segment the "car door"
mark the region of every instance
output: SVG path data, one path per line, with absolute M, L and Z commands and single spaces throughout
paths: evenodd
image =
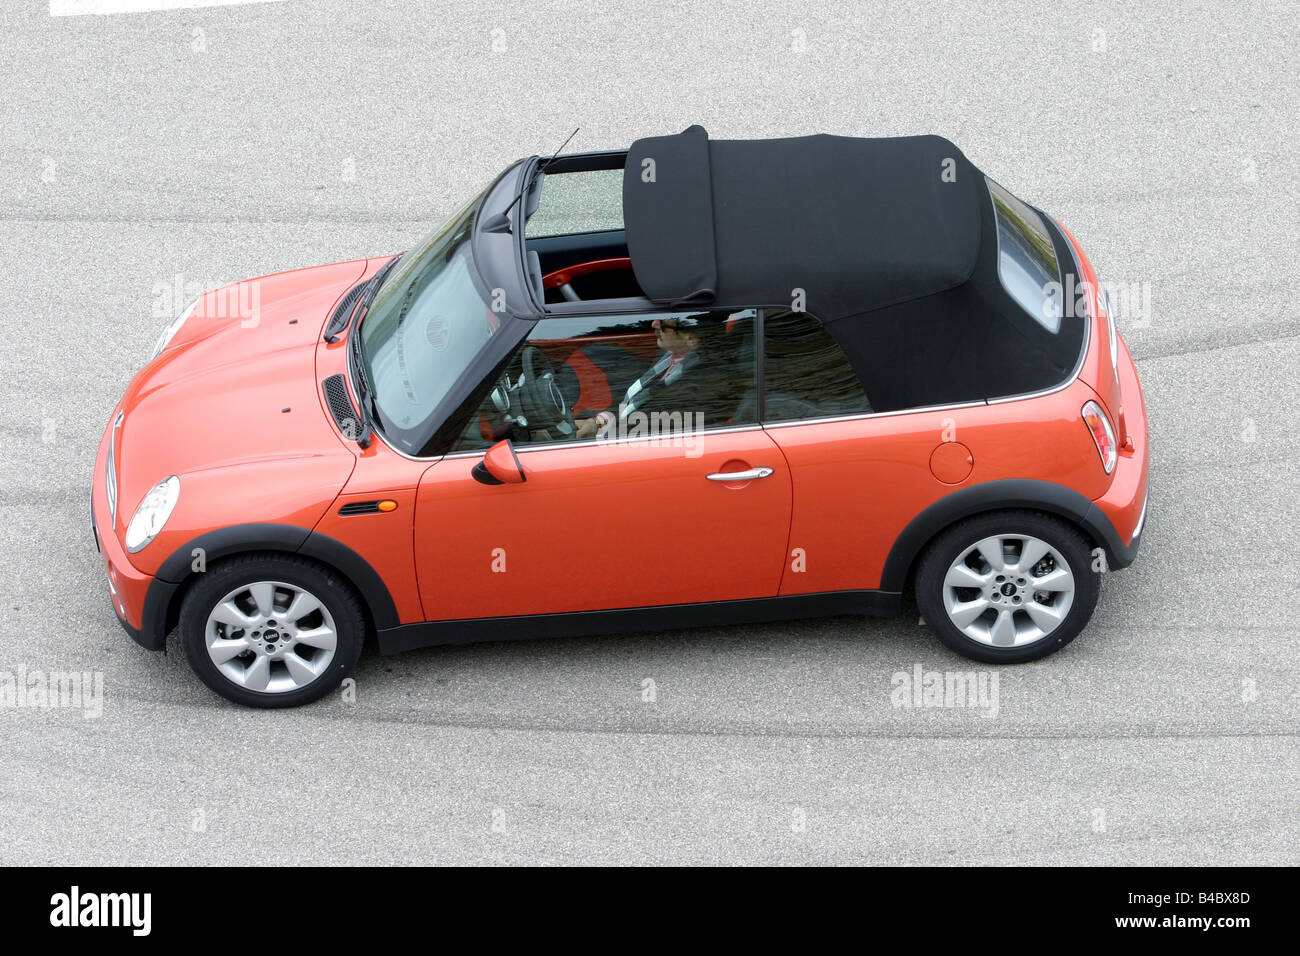
M 627 435 L 583 441 L 520 440 L 514 445 L 524 482 L 484 485 L 471 472 L 482 459 L 482 450 L 454 452 L 427 470 L 419 484 L 415 524 L 417 574 L 426 618 L 443 620 L 604 610 L 771 597 L 779 592 L 790 520 L 791 482 L 782 452 L 766 431 L 737 412 L 749 381 L 732 382 L 722 411 L 710 415 L 711 425 L 670 435 Z M 590 377 L 613 346 L 653 369 L 655 340 L 644 341 L 645 317 L 628 322 L 625 336 L 604 317 L 597 329 L 590 323 L 543 320 L 531 336 L 562 368 L 570 359 L 586 378 L 580 387 L 586 395 L 597 391 Z M 733 339 L 729 368 L 746 379 L 753 371 Z M 743 335 L 749 315 L 720 333 Z

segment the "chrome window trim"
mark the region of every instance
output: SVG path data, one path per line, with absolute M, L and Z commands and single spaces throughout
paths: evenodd
M 117 442 L 119 433 L 124 420 L 124 411 L 119 411 L 113 421 L 110 437 L 110 443 L 106 458 L 105 491 L 109 506 L 111 525 L 116 528 L 116 521 L 119 492 L 119 477 L 117 471 Z
M 756 423 L 748 425 L 728 426 L 707 428 L 700 432 L 691 432 L 676 434 L 643 435 L 613 439 L 594 438 L 562 442 L 540 442 L 514 446 L 517 454 L 548 450 L 593 446 L 615 446 L 654 441 L 667 442 L 679 442 L 688 438 L 711 434 L 735 433 L 764 430 L 762 425 Z M 486 449 L 450 452 L 443 457 L 447 459 L 460 458 L 482 457 Z
M 919 408 L 880 412 L 874 412 L 801 419 L 793 419 L 764 423 L 763 428 L 781 428 L 809 424 L 815 424 L 880 418 L 939 411 L 983 406 L 989 403 L 985 400 L 977 400 L 968 402 L 930 406 Z
M 416 462 L 431 463 L 438 461 L 447 456 L 434 456 L 426 458 L 411 455 L 397 448 L 388 442 L 386 438 L 376 424 L 372 423 L 371 432 L 372 436 L 377 436 L 384 446 L 405 459 Z M 362 457 L 360 449 L 356 453 L 358 458 Z
M 514 446 L 517 453 L 521 454 L 535 451 L 601 445 L 616 445 L 652 441 L 681 441 L 683 436 L 670 434 L 666 435 L 659 434 L 620 438 L 611 440 L 598 438 L 548 443 L 543 442 Z M 430 464 L 446 459 L 481 458 L 488 449 L 467 450 L 451 452 L 439 456 L 421 457 L 410 455 L 394 447 L 377 428 L 372 428 L 372 434 L 378 436 L 385 447 L 407 460 Z M 763 430 L 763 425 L 755 423 L 746 425 L 707 428 L 702 432 L 686 433 L 687 437 L 695 435 L 728 433 Z
M 1098 283 L 1105 300 L 1104 305 L 1106 316 L 1108 339 L 1112 369 L 1117 387 L 1120 382 L 1118 365 L 1119 361 L 1119 333 L 1108 291 Z

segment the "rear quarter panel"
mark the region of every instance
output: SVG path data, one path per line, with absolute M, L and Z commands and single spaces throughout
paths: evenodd
M 888 552 L 906 525 L 927 506 L 964 487 L 1002 479 L 1031 478 L 1063 485 L 1091 499 L 1104 493 L 1109 483 L 1079 412 L 1093 393 L 1085 384 L 1077 382 L 1054 394 L 1011 402 L 835 421 L 767 427 L 788 460 L 793 480 L 793 508 L 787 567 L 783 573 L 781 595 L 879 587 Z M 960 442 L 974 459 L 969 476 L 955 483 L 940 481 L 931 471 L 930 460 L 935 449 L 946 442 Z

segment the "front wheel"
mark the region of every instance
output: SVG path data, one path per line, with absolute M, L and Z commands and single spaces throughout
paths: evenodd
M 1059 650 L 1080 632 L 1093 614 L 1100 588 L 1089 543 L 1078 530 L 1064 521 L 1035 512 L 1011 511 L 978 516 L 959 523 L 941 534 L 923 556 L 916 575 L 916 597 L 923 617 L 944 644 L 968 658 L 990 663 L 1015 663 L 1038 659 Z
M 365 624 L 361 605 L 350 585 L 331 570 L 301 558 L 285 555 L 253 555 L 224 562 L 201 575 L 184 599 L 180 614 L 181 641 L 192 669 L 207 686 L 234 702 L 255 707 L 287 707 L 311 702 L 334 690 L 355 667 L 364 640 Z

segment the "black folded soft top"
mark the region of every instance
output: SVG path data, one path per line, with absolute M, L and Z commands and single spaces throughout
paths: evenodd
M 753 141 L 710 141 L 704 129 L 694 125 L 680 134 L 637 139 L 626 154 L 623 179 L 623 215 L 629 256 L 637 281 L 650 301 L 671 307 L 790 307 L 819 319 L 847 354 L 877 411 L 990 399 L 1049 389 L 1068 379 L 1080 360 L 1087 333 L 1082 317 L 1067 317 L 1057 330 L 1047 327 L 1014 301 L 999 277 L 999 234 L 988 180 L 953 143 L 939 136 L 860 138 L 825 135 Z M 1048 216 L 1042 217 L 1064 280 L 1076 267 L 1068 241 Z
M 650 299 L 666 303 L 786 303 L 802 288 L 809 310 L 826 322 L 942 291 L 967 281 L 975 267 L 980 243 L 980 203 L 987 200 L 983 178 L 953 143 L 937 135 L 870 139 L 823 135 L 771 140 L 710 141 L 704 129 L 694 125 L 680 134 L 640 139 L 631 146 L 625 163 L 623 202 L 628 248 L 637 280 Z

